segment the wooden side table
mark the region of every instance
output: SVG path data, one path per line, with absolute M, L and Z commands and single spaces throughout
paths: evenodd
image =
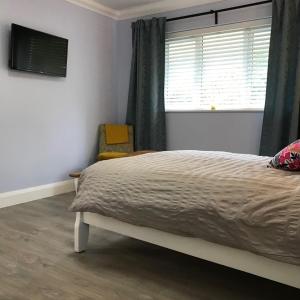
M 78 181 L 80 177 L 81 173 L 81 171 L 75 171 L 77 172 L 73 172 L 69 174 L 70 177 L 74 179 L 74 185 L 76 194 L 77 194 L 78 186 Z

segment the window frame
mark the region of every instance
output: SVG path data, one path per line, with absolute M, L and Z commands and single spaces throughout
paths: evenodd
M 230 30 L 257 27 L 269 25 L 271 26 L 272 22 L 272 17 L 267 17 L 267 18 L 251 20 L 252 21 L 244 21 L 236 23 L 232 23 L 199 28 L 173 32 L 166 32 L 166 39 L 194 36 L 195 35 L 201 35 L 214 32 Z M 166 113 L 239 113 L 264 112 L 264 109 L 247 109 L 242 109 L 214 110 L 192 109 L 185 109 L 187 110 L 179 109 L 166 109 Z

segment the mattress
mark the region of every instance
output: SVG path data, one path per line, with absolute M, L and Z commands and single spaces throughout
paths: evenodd
M 195 151 L 167 151 L 138 156 L 99 162 L 84 170 L 79 181 L 79 191 L 71 207 L 72 211 L 91 212 L 96 213 L 135 225 L 148 227 L 184 236 L 199 238 L 212 242 L 248 251 L 280 261 L 300 265 L 300 173 L 278 170 L 268 167 L 269 157 L 221 152 Z

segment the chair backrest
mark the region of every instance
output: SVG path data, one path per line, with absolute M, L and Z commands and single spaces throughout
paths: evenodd
M 99 140 L 99 153 L 108 152 L 124 152 L 129 153 L 134 151 L 134 141 L 133 130 L 133 126 L 129 125 L 127 125 L 128 129 L 128 143 L 116 144 L 107 144 L 106 133 L 106 124 L 101 124 L 99 127 L 99 135 L 100 133 Z

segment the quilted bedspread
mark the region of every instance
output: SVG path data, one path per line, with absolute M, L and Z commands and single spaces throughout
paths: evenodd
M 185 236 L 198 237 L 208 241 L 236 248 L 242 249 L 277 260 L 300 265 L 300 173 L 278 170 L 268 167 L 269 157 L 221 152 L 191 151 L 167 151 L 132 157 L 99 162 L 86 169 L 82 174 L 79 184 L 79 191 L 71 207 L 73 211 L 93 212 L 129 223 L 148 227 Z

